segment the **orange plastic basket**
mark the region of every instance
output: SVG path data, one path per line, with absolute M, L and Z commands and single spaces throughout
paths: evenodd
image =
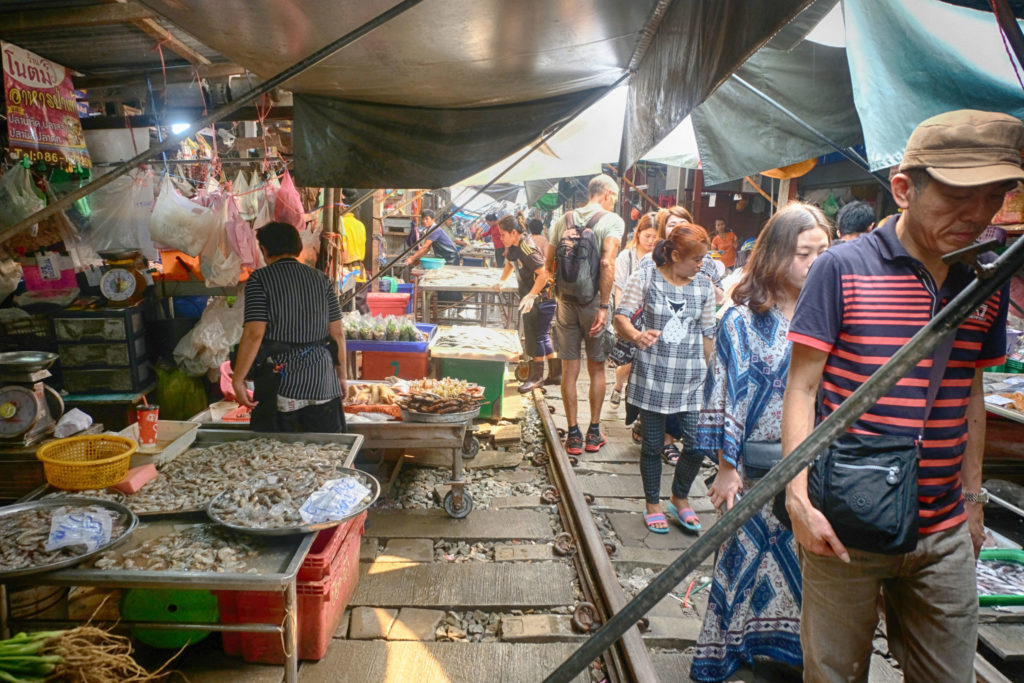
M 47 481 L 55 487 L 66 490 L 81 490 L 107 488 L 124 480 L 128 473 L 131 456 L 137 451 L 137 443 L 131 439 L 113 435 L 91 435 L 65 438 L 45 443 L 37 449 L 36 456 L 42 462 Z

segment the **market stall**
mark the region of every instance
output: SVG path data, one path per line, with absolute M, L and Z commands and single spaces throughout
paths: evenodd
M 461 379 L 478 384 L 484 388 L 483 394 L 485 401 L 480 410 L 480 417 L 495 419 L 500 417 L 508 364 L 517 362 L 522 354 L 522 346 L 517 331 L 510 329 L 496 329 L 477 326 L 441 326 L 429 345 L 431 359 L 438 361 L 440 376 Z
M 319 659 L 324 654 L 358 577 L 358 551 L 364 513 L 380 493 L 375 479 L 351 468 L 364 439 L 357 434 L 257 434 L 246 431 L 209 429 L 189 432 L 195 444 L 175 457 L 164 458 L 152 479 L 129 493 L 91 490 L 82 494 L 104 499 L 73 497 L 48 485 L 30 493 L 22 505 L 92 504 L 123 508 L 134 522 L 110 545 L 55 570 L 32 574 L 31 569 L 0 567 L 4 603 L 2 628 L 39 628 L 45 623 L 10 617 L 6 592 L 20 586 L 70 586 L 122 590 L 115 620 L 145 641 L 181 646 L 190 638 L 159 635 L 165 631 L 191 634 L 222 631 L 227 654 L 240 654 L 248 661 L 284 663 L 286 681 L 296 681 L 298 658 Z M 334 496 L 341 485 L 359 485 L 341 510 Z M 112 497 L 122 500 L 122 504 L 103 500 Z
M 496 268 L 445 266 L 434 270 L 416 269 L 412 271 L 417 280 L 417 286 L 422 298 L 420 316 L 426 322 L 443 322 L 460 324 L 464 321 L 484 326 L 488 325 L 489 313 L 492 306 L 501 307 L 503 326 L 514 327 L 517 323 L 518 313 L 517 309 L 518 299 L 517 281 L 514 273 L 504 281 L 499 281 L 502 271 Z M 442 292 L 458 293 L 461 297 L 457 302 L 441 302 L 437 295 Z M 462 318 L 461 312 L 470 312 L 476 314 L 471 318 Z

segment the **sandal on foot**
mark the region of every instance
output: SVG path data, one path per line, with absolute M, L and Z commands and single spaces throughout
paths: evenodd
M 617 408 L 621 404 L 622 396 L 621 391 L 617 389 L 613 389 L 610 396 L 610 403 L 612 406 Z
M 669 444 L 663 447 L 661 455 L 665 462 L 670 465 L 675 466 L 681 457 L 681 453 L 677 447 L 673 444 Z
M 668 511 L 676 521 L 678 521 L 683 528 L 689 531 L 698 532 L 702 530 L 702 526 L 699 517 L 691 508 L 687 507 L 678 510 L 670 500 L 668 503 Z
M 669 530 L 667 524 L 667 520 L 665 514 L 661 513 L 653 513 L 649 514 L 645 514 L 644 517 L 645 525 L 650 532 L 660 534 L 667 534 Z M 652 525 L 658 522 L 665 522 L 665 527 L 656 527 Z
M 642 444 L 643 439 L 640 430 L 640 425 L 638 420 L 631 429 L 631 436 L 634 443 L 638 444 Z

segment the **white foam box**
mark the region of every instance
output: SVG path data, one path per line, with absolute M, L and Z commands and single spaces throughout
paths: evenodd
M 185 421 L 157 420 L 157 441 L 155 445 L 149 446 L 140 445 L 131 460 L 130 466 L 135 467 L 151 463 L 159 466 L 171 461 L 190 447 L 195 440 L 199 426 L 199 422 Z M 129 425 L 118 434 L 138 442 L 139 437 L 138 423 L 134 423 Z

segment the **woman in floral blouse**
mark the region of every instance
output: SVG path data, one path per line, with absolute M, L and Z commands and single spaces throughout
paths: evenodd
M 799 203 L 789 205 L 770 219 L 758 237 L 744 277 L 733 293 L 735 304 L 724 314 L 718 328 L 704 386 L 704 404 L 698 420 L 698 450 L 718 459 L 719 469 L 708 495 L 717 509 L 727 511 L 763 473 L 743 464 L 744 442 L 780 442 L 782 402 L 788 372 L 791 344 L 787 339 L 788 325 L 811 263 L 829 247 L 828 221 L 817 207 Z M 802 665 L 799 619 L 801 596 L 801 577 L 793 534 L 773 515 L 771 505 L 766 505 L 718 550 L 709 601 L 690 674 L 697 681 L 723 681 L 741 665 L 756 666 L 765 659 L 796 669 Z M 799 674 L 790 670 L 786 676 L 799 681 Z

